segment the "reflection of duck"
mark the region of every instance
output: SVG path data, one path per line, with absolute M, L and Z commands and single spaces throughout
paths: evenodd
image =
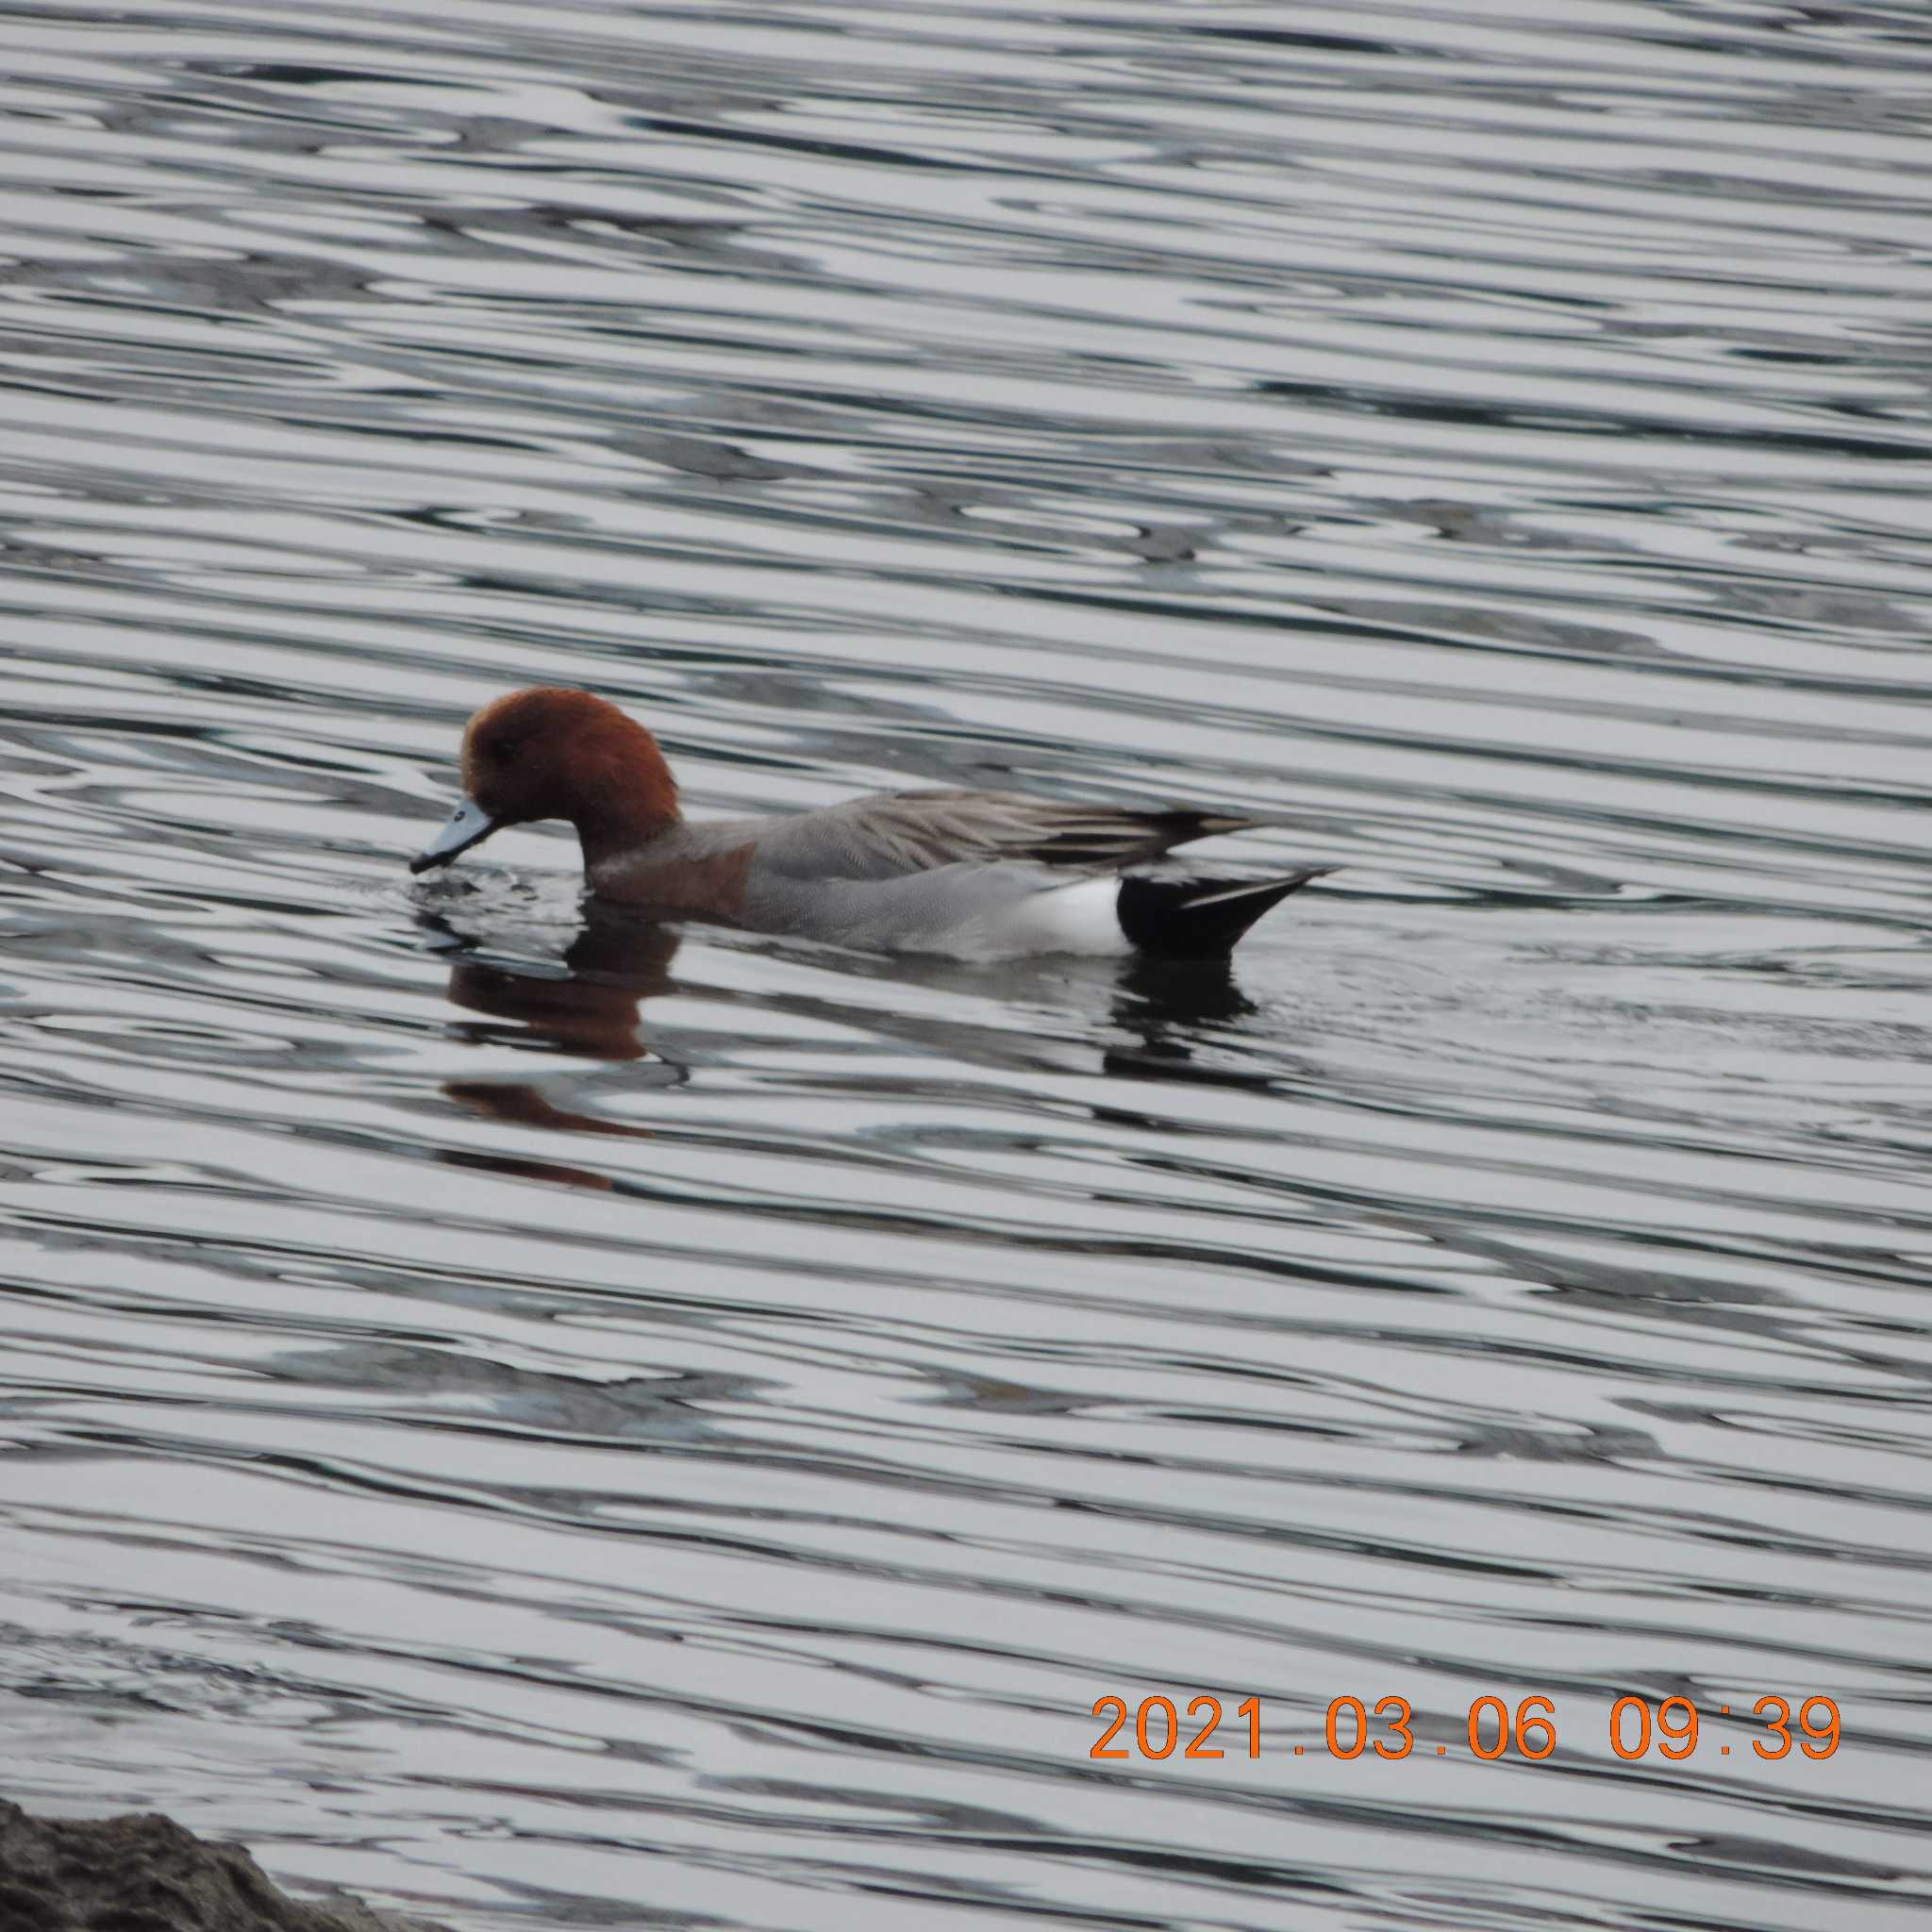
M 1236 985 L 1228 959 L 1019 960 L 990 970 L 939 958 L 907 961 L 846 952 L 811 954 L 811 991 L 703 990 L 708 1004 L 744 1005 L 835 1029 L 863 1056 L 870 1039 L 889 1038 L 961 1062 L 1057 1074 L 1094 1067 L 1135 1083 L 1152 1079 L 1264 1088 L 1273 1075 L 1227 1066 L 1224 1053 L 1199 1058 L 1201 1048 L 1228 1044 L 1219 1029 L 1258 1010 Z M 442 1091 L 467 1111 L 511 1126 L 636 1140 L 653 1139 L 658 1131 L 597 1110 L 601 1095 L 633 1103 L 641 1088 L 683 1083 L 688 1072 L 643 1038 L 642 1001 L 681 988 L 670 971 L 682 937 L 677 929 L 592 902 L 560 962 L 520 969 L 477 958 L 443 912 L 420 912 L 422 923 L 458 951 L 450 967 L 450 1001 L 481 1020 L 459 1023 L 459 1032 L 475 1041 L 608 1064 L 532 1080 L 474 1079 L 444 1082 Z M 618 1174 L 473 1147 L 441 1154 L 450 1163 L 607 1191 L 629 1185 Z M 966 1009 L 995 992 L 991 1021 L 976 1021 L 950 1006 L 908 1011 L 900 996 L 908 982 L 938 992 L 958 991 Z M 1012 1005 L 1032 1008 L 1046 1024 L 1017 1028 L 1008 1023 Z M 896 990 L 882 1007 L 862 991 L 873 983 Z M 1140 1120 L 1140 1115 L 1096 1105 L 1095 1115 Z M 733 1033 L 710 1035 L 712 1051 L 728 1051 Z M 825 974 L 850 986 L 823 991 Z
M 615 1061 L 639 1059 L 647 1053 L 639 1036 L 639 1002 L 671 987 L 670 964 L 681 941 L 676 929 L 651 921 L 593 919 L 577 933 L 563 956 L 563 974 L 520 972 L 467 958 L 452 963 L 448 992 L 453 1005 L 491 1017 L 513 1020 L 567 1052 Z
M 1224 956 L 1262 913 L 1329 867 L 1314 866 L 1262 879 L 1167 876 L 1139 869 L 1181 844 L 1261 822 L 1201 809 L 1143 810 L 1055 802 L 1009 792 L 941 790 L 875 794 L 820 811 L 690 824 L 680 815 L 675 784 L 653 736 L 614 707 L 584 691 L 541 688 L 514 692 L 479 710 L 467 726 L 460 754 L 465 799 L 410 869 L 442 866 L 504 825 L 562 817 L 577 828 L 588 882 L 600 898 L 865 948 L 987 959 L 1055 952 L 1193 957 Z
M 577 934 L 563 957 L 564 974 L 515 970 L 462 957 L 451 964 L 448 995 L 453 1005 L 491 1019 L 520 1023 L 513 1037 L 525 1045 L 541 1042 L 563 1054 L 619 1063 L 656 1058 L 641 1040 L 641 1001 L 671 988 L 670 963 L 680 942 L 677 931 L 660 924 L 627 918 L 591 921 Z M 554 1102 L 532 1081 L 464 1080 L 445 1082 L 442 1091 L 465 1108 L 490 1119 L 556 1130 L 648 1140 L 653 1131 Z M 459 1164 L 608 1190 L 608 1178 L 578 1168 L 465 1152 L 445 1157 Z M 666 1064 L 669 1080 L 682 1080 L 682 1071 Z M 478 1027 L 477 1037 L 489 1037 L 501 1029 Z M 444 921 L 426 922 L 448 931 Z
M 1197 1056 L 1204 1028 L 1245 1019 L 1258 1010 L 1236 983 L 1228 959 L 1186 960 L 1141 958 L 1121 969 L 1113 1008 L 1114 1024 L 1134 1041 L 1110 1045 L 1102 1058 L 1107 1072 L 1138 1080 L 1161 1079 L 1221 1086 L 1265 1088 L 1274 1075 L 1203 1064 Z

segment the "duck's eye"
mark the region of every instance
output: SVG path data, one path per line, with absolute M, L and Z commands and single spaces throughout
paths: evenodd
M 485 756 L 493 763 L 500 764 L 507 763 L 514 756 L 517 749 L 517 740 L 507 738 L 494 738 L 486 742 L 484 748 Z

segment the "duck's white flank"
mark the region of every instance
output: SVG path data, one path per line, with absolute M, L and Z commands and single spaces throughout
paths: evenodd
M 961 958 L 991 959 L 1046 952 L 1059 952 L 1097 956 L 1119 956 L 1132 950 L 1117 915 L 1121 883 L 1119 875 L 1107 875 L 1031 892 L 1002 907 L 983 911 L 946 933 L 944 949 Z

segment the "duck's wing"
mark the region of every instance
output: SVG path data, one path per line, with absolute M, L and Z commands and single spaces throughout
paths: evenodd
M 1019 861 L 1097 874 L 1148 861 L 1185 842 L 1260 824 L 1239 815 L 1193 809 L 1147 810 L 1046 800 L 1025 794 L 965 790 L 926 790 L 877 794 L 780 822 L 758 841 L 759 860 L 777 872 L 798 877 L 889 879 L 960 863 Z

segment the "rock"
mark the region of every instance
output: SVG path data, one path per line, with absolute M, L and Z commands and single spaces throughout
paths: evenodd
M 207 1842 L 159 1813 L 131 1814 L 100 1820 L 42 1820 L 0 1799 L 0 1932 L 444 1932 L 427 1922 L 378 1912 L 343 1894 L 318 1905 L 293 1899 L 280 1890 L 240 1845 Z

